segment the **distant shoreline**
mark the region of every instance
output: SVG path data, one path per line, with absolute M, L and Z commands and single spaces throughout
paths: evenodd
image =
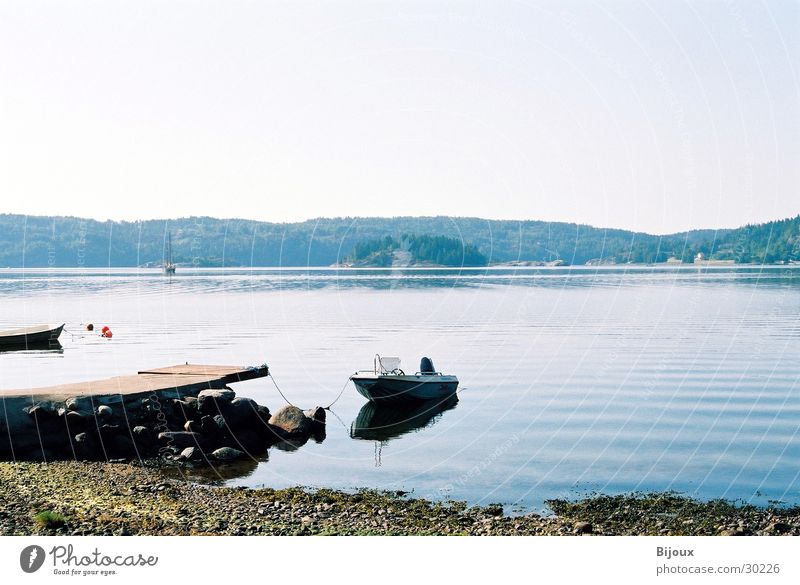
M 318 272 L 342 270 L 355 272 L 362 271 L 473 271 L 500 270 L 543 270 L 562 271 L 579 270 L 583 271 L 641 269 L 649 268 L 677 270 L 708 269 L 769 268 L 800 268 L 800 261 L 782 264 L 768 263 L 761 264 L 755 263 L 727 264 L 710 262 L 692 264 L 662 263 L 597 264 L 593 265 L 580 264 L 556 266 L 500 263 L 486 266 L 466 266 L 462 267 L 427 265 L 395 266 L 388 267 L 335 265 L 326 266 L 203 266 L 177 265 L 178 273 L 174 276 L 178 277 L 182 271 L 199 272 L 248 271 L 268 270 L 273 271 L 313 271 Z M 61 272 L 74 272 L 87 271 L 96 272 L 112 270 L 117 271 L 136 271 L 141 270 L 156 273 L 163 272 L 161 267 L 147 266 L 96 266 L 74 267 L 38 267 L 6 266 L 0 270 L 0 275 L 2 271 Z

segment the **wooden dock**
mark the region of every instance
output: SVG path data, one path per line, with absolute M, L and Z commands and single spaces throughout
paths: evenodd
M 144 370 L 132 375 L 46 387 L 8 390 L 0 390 L 0 398 L 6 399 L 12 397 L 32 397 L 54 399 L 82 396 L 127 395 L 167 391 L 173 391 L 180 395 L 205 389 L 218 389 L 234 383 L 268 376 L 269 372 L 267 365 L 253 367 L 187 364 L 173 366 Z

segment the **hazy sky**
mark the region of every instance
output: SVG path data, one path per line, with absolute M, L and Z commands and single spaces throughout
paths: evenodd
M 664 233 L 695 227 L 733 226 L 800 213 L 800 41 L 800 1 L 721 1 L 487 2 L 125 2 L 0 1 L 0 212 L 71 215 L 123 219 L 204 215 L 286 221 L 322 216 L 459 215 L 572 221 Z

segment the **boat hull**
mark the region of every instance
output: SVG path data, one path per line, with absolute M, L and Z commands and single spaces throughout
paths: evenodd
M 454 376 L 437 375 L 433 376 L 420 375 L 404 376 L 393 376 L 355 375 L 350 378 L 360 394 L 371 401 L 378 403 L 403 402 L 443 399 L 456 393 L 458 386 L 458 379 Z
M 56 327 L 49 326 L 33 327 L 0 332 L 0 347 L 7 348 L 18 348 L 39 347 L 53 343 L 58 343 L 58 339 L 64 327 L 64 324 Z

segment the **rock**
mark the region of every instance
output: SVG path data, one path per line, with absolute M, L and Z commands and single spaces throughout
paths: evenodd
M 187 420 L 184 424 L 184 430 L 188 432 L 201 433 L 201 424 L 199 421 L 191 420 Z
M 228 430 L 228 426 L 225 419 L 222 415 L 216 415 L 212 417 L 213 425 L 220 433 L 224 433 Z
M 203 435 L 215 439 L 224 436 L 225 432 L 227 429 L 224 419 L 221 415 L 211 416 L 206 415 L 201 418 L 200 423 L 200 431 Z
M 304 411 L 305 416 L 306 416 L 315 422 L 324 424 L 326 421 L 326 413 L 324 408 L 318 406 L 314 408 Z
M 74 428 L 80 429 L 84 428 L 90 421 L 90 418 L 85 416 L 77 411 L 67 411 L 64 416 L 64 417 L 69 428 L 76 429 Z
M 97 458 L 97 444 L 94 437 L 85 432 L 75 434 L 73 444 L 75 451 L 75 456 L 79 459 L 93 459 Z
M 593 534 L 593 527 L 591 523 L 587 522 L 577 522 L 574 526 L 574 530 L 576 534 Z
M 269 419 L 269 424 L 278 427 L 284 431 L 290 436 L 308 436 L 312 433 L 314 421 L 305 415 L 303 411 L 297 407 L 288 405 L 281 409 Z
M 150 428 L 143 426 L 135 426 L 133 429 L 133 435 L 136 442 L 141 445 L 145 447 L 152 446 L 155 442 L 155 437 L 153 432 Z
M 57 411 L 46 404 L 42 403 L 39 403 L 25 409 L 29 416 L 35 419 L 38 424 L 55 421 L 58 417 Z
M 98 432 L 100 436 L 103 441 L 110 441 L 113 437 L 117 436 L 122 432 L 122 428 L 118 425 L 114 424 L 103 424 L 98 428 Z
M 793 527 L 789 524 L 784 522 L 777 521 L 772 523 L 768 526 L 766 530 L 771 533 L 778 534 L 783 534 L 791 531 Z
M 243 425 L 247 425 L 258 421 L 259 417 L 258 412 L 258 404 L 253 400 L 249 398 L 237 397 L 221 409 L 223 417 L 230 427 L 234 428 Z
M 200 392 L 197 397 L 198 410 L 202 413 L 211 415 L 216 414 L 221 411 L 224 406 L 232 402 L 235 397 L 235 391 L 228 389 L 208 389 Z
M 66 410 L 92 414 L 94 411 L 94 405 L 91 397 L 87 396 L 69 397 L 65 402 Z
M 237 460 L 244 459 L 248 457 L 245 453 L 239 450 L 229 447 L 222 447 L 217 449 L 211 453 L 212 457 L 220 461 L 232 461 Z
M 267 407 L 262 405 L 258 405 L 257 410 L 259 416 L 263 422 L 268 423 L 271 417 L 271 413 Z
M 179 458 L 180 460 L 189 461 L 194 461 L 202 459 L 202 453 L 199 448 L 195 447 L 187 447 L 180 452 Z
M 198 446 L 202 438 L 202 435 L 193 432 L 177 431 L 166 431 L 158 434 L 158 441 L 163 444 L 177 448 L 182 449 L 187 447 Z
M 113 413 L 113 409 L 106 405 L 100 405 L 97 409 L 97 414 L 98 418 L 104 419 L 108 419 L 112 417 Z
M 198 407 L 198 402 L 197 398 L 193 397 L 187 397 L 183 400 L 177 399 L 173 400 L 173 406 L 179 407 L 183 409 L 186 414 L 192 414 L 196 412 Z

